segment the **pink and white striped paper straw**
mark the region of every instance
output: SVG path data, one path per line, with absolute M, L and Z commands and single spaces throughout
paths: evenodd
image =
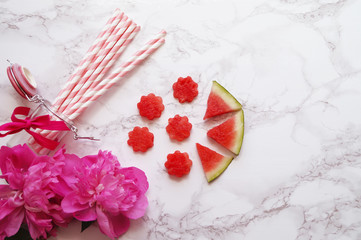
M 91 59 L 85 57 L 86 60 L 88 60 L 85 69 L 83 69 L 82 73 L 77 75 L 71 79 L 71 82 L 67 84 L 65 89 L 61 93 L 64 98 L 58 99 L 53 107 L 57 112 L 62 113 L 66 106 L 73 96 L 76 96 L 77 93 L 88 79 L 93 72 L 110 50 L 131 23 L 131 21 L 127 21 L 128 18 L 122 13 L 119 14 L 119 10 L 112 15 L 115 15 L 115 19 L 112 21 L 109 20 L 108 23 L 111 22 L 111 25 L 107 29 L 105 33 L 100 35 L 106 39 L 96 39 L 97 45 L 91 47 L 92 51 L 88 51 L 86 55 L 96 53 Z M 48 136 L 51 131 L 47 130 L 41 130 L 36 133 L 40 133 L 44 136 Z M 34 142 L 33 138 L 30 143 Z M 98 48 L 98 52 L 94 50 Z M 58 103 L 61 102 L 59 106 L 56 103 Z
M 71 100 L 67 105 L 62 112 L 66 112 L 69 109 L 81 99 L 87 91 L 89 91 L 97 86 L 103 79 L 103 77 L 108 71 L 133 39 L 140 29 L 140 27 L 135 24 L 133 24 L 127 28 L 127 29 L 111 50 L 106 56 L 99 66 L 98 66 L 96 70 L 97 74 L 93 74 L 84 84 L 80 90 L 75 94 Z
M 58 111 L 64 101 L 77 84 L 83 75 L 86 70 L 104 45 L 108 39 L 110 35 L 114 30 L 119 23 L 124 17 L 124 13 L 117 9 L 116 9 L 99 34 L 91 46 L 88 50 L 86 54 L 77 67 L 57 96 L 53 105 L 52 106 L 55 111 Z M 34 140 L 32 137 L 29 141 L 30 144 L 34 144 Z M 39 134 L 40 132 L 43 134 L 51 131 L 37 131 Z
M 127 61 L 112 73 L 110 77 L 105 79 L 102 81 L 94 81 L 87 89 L 82 97 L 73 105 L 71 105 L 71 108 L 66 108 L 64 114 L 68 116 L 72 120 L 81 114 L 91 103 L 95 101 L 117 82 L 121 79 L 128 73 L 141 63 L 150 55 L 163 44 L 165 40 L 164 38 L 166 33 L 165 31 L 161 31 L 155 38 L 150 41 Z M 58 134 L 53 132 L 49 134 L 48 138 L 54 139 Z M 139 27 L 136 27 L 132 33 L 129 37 L 139 31 Z M 45 150 L 39 146 L 36 151 L 41 153 L 41 152 Z M 123 47 L 124 43 L 118 50 L 121 49 L 122 52 L 127 45 L 127 44 Z M 116 56 L 118 53 L 113 54 Z M 106 64 L 105 68 L 108 66 Z M 94 86 L 91 85 L 94 84 Z
M 143 47 L 138 51 L 127 61 L 121 65 L 118 69 L 114 71 L 109 78 L 105 79 L 100 83 L 93 89 L 85 94 L 70 110 L 65 112 L 68 117 L 73 120 L 83 112 L 91 103 L 95 101 L 117 82 L 121 79 L 128 73 L 141 63 L 150 55 L 156 50 L 165 42 L 165 37 L 166 33 L 163 29 L 156 37 L 150 41 Z
M 99 74 L 100 70 L 99 66 L 110 51 L 126 30 L 132 23 L 132 21 L 127 19 L 125 16 L 119 23 L 104 44 L 98 53 L 94 58 L 84 73 L 80 78 L 68 95 L 64 100 L 61 106 L 58 108 L 58 112 L 62 113 L 74 96 L 76 96 L 85 83 L 89 80 L 90 77 L 94 74 L 95 78 Z
M 88 78 L 88 80 L 79 91 L 73 98 L 71 102 L 68 104 L 68 108 L 75 104 L 85 93 L 89 89 L 91 89 L 98 85 L 102 80 L 103 77 L 106 73 L 112 66 L 117 59 L 139 31 L 141 27 L 134 25 L 130 26 L 120 39 L 108 54 L 101 64 L 102 65 L 97 68 L 102 67 L 102 69 L 98 75 L 93 75 L 90 77 L 97 77 L 93 80 Z M 42 135 L 50 138 L 56 135 L 54 132 L 49 131 L 41 131 Z M 64 111 L 68 110 L 66 107 Z M 107 64 L 104 66 L 105 62 Z
M 57 110 L 61 105 L 68 95 L 76 85 L 79 80 L 89 65 L 93 60 L 108 38 L 123 17 L 124 13 L 121 13 L 119 9 L 116 9 L 112 16 L 108 21 L 101 32 L 87 52 L 85 56 L 68 80 L 66 84 L 57 96 L 53 105 L 53 108 Z

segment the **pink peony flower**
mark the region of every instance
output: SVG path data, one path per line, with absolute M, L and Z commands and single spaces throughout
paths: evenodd
M 66 226 L 73 217 L 81 221 L 97 221 L 101 231 L 112 238 L 118 237 L 129 229 L 130 219 L 136 219 L 143 216 L 149 203 L 145 195 L 148 188 L 148 183 L 144 172 L 134 167 L 126 168 L 121 167 L 116 157 L 109 152 L 99 151 L 98 155 L 92 155 L 81 158 L 72 154 L 66 154 L 64 149 L 60 149 L 53 157 L 36 155 L 25 145 L 19 145 L 12 148 L 0 147 L 0 168 L 2 172 L 1 177 L 7 181 L 9 185 L 0 185 L 0 240 L 17 233 L 22 224 L 26 224 L 33 239 L 44 238 L 55 233 L 55 226 Z
M 63 211 L 60 205 L 62 197 L 54 192 L 50 186 L 58 181 L 56 174 L 50 170 L 55 167 L 49 165 L 51 157 L 45 156 L 38 156 L 31 151 L 27 145 L 19 145 L 12 148 L 3 146 L 0 150 L 0 168 L 2 173 L 1 177 L 7 181 L 9 185 L 0 185 L 0 204 L 1 208 L 0 215 L 0 239 L 16 234 L 22 223 L 26 223 L 28 227 L 30 234 L 33 239 L 42 238 L 47 238 L 48 234 L 53 234 L 55 225 L 64 226 L 71 220 L 71 216 Z
M 117 158 L 109 152 L 99 151 L 98 155 L 87 156 L 82 158 L 78 161 L 69 165 L 65 164 L 60 181 L 59 188 L 56 192 L 65 194 L 61 204 L 64 211 L 68 213 L 72 213 L 75 218 L 81 221 L 92 221 L 97 220 L 100 229 L 103 233 L 112 238 L 118 237 L 127 231 L 130 223 L 129 219 L 136 219 L 142 217 L 146 210 L 148 203 L 145 193 L 149 186 L 144 172 L 134 167 L 126 168 L 121 168 Z M 70 158 L 74 158 L 74 156 L 61 153 L 53 157 L 58 160 L 62 159 L 64 162 L 68 162 Z

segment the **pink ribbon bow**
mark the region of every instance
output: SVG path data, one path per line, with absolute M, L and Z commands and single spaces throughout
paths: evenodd
M 49 139 L 29 129 L 34 128 L 37 128 L 47 130 L 51 130 L 66 131 L 71 130 L 67 126 L 63 121 L 51 121 L 49 115 L 44 115 L 36 117 L 32 119 L 30 117 L 26 117 L 29 114 L 30 108 L 26 107 L 19 107 L 15 108 L 11 117 L 12 122 L 7 123 L 0 126 L 0 131 L 8 131 L 5 133 L 0 133 L 0 138 L 8 135 L 17 133 L 24 130 L 28 133 L 33 136 L 35 140 L 42 146 L 51 150 L 53 150 L 58 146 L 59 142 Z M 16 115 L 22 115 L 27 118 L 23 119 L 16 118 Z

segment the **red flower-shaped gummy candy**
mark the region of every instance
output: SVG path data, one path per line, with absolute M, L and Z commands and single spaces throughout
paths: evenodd
M 173 91 L 174 89 L 173 95 L 176 99 L 177 98 L 180 103 L 188 102 L 192 102 L 194 98 L 198 95 L 198 84 L 192 80 L 192 78 L 188 76 L 189 77 L 183 78 L 182 77 L 178 78 L 178 81 L 173 84 Z
M 169 118 L 168 120 L 168 124 L 166 128 L 166 130 L 168 133 L 170 138 L 175 140 L 182 141 L 190 136 L 190 132 L 192 128 L 192 124 L 190 124 L 187 116 L 182 117 L 177 114 L 177 115 L 174 116 L 174 118 Z
M 127 142 L 129 146 L 131 146 L 132 147 L 134 152 L 139 152 L 137 151 L 145 152 L 150 148 L 153 146 L 154 136 L 151 132 L 150 133 L 147 127 L 140 128 L 138 126 L 128 133 L 129 138 Z
M 150 120 L 160 117 L 163 110 L 164 110 L 164 106 L 162 102 L 162 98 L 159 96 L 157 96 L 152 93 L 151 93 L 146 96 L 142 96 L 140 101 L 137 105 L 137 107 L 141 116 L 148 118 Z
M 174 175 L 178 177 L 182 177 L 183 175 L 187 175 L 190 171 L 192 165 L 192 161 L 189 159 L 189 155 L 186 152 L 182 153 L 180 151 L 176 151 L 172 154 L 168 154 L 167 156 L 167 160 L 164 165 L 167 169 L 169 175 Z

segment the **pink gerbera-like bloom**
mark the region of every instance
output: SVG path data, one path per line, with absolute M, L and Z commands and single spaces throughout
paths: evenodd
M 27 224 L 30 234 L 33 239 L 42 238 L 47 238 L 48 234 L 53 234 L 55 225 L 65 226 L 71 220 L 71 216 L 63 211 L 60 205 L 62 198 L 60 195 L 54 193 L 50 187 L 51 183 L 57 182 L 57 178 L 50 169 L 48 164 L 50 157 L 46 156 L 38 156 L 29 149 L 27 145 L 19 145 L 12 148 L 3 146 L 0 150 L 0 168 L 2 173 L 1 177 L 7 181 L 9 185 L 0 185 L 0 239 L 16 234 L 20 227 L 23 223 Z
M 87 156 L 80 159 L 75 163 L 69 165 L 65 164 L 64 171 L 60 180 L 63 184 L 58 184 L 59 188 L 57 192 L 65 194 L 61 204 L 64 211 L 68 213 L 72 213 L 75 218 L 81 221 L 93 221 L 97 220 L 101 232 L 113 239 L 120 236 L 128 230 L 130 223 L 129 219 L 136 219 L 142 217 L 146 210 L 148 203 L 145 193 L 149 186 L 144 172 L 134 167 L 122 168 L 121 167 L 116 157 L 109 152 L 99 151 L 98 155 Z M 67 162 L 76 156 L 60 153 L 53 158 Z

